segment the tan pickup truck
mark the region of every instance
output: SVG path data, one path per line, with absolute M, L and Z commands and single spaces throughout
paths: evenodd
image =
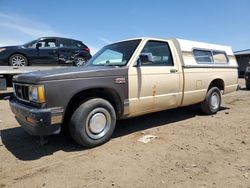
M 104 143 L 109 140 L 115 128 L 116 120 L 168 109 L 195 104 L 200 104 L 202 111 L 207 114 L 215 114 L 220 109 L 221 101 L 221 95 L 236 91 L 238 87 L 238 79 L 237 64 L 231 48 L 227 46 L 217 45 L 177 39 L 138 38 L 119 42 L 105 46 L 94 56 L 88 61 L 86 66 L 78 68 L 57 69 L 24 74 L 15 76 L 13 82 L 15 97 L 10 100 L 11 108 L 21 126 L 31 134 L 41 136 L 59 133 L 63 126 L 68 127 L 73 138 L 77 143 L 89 147 L 93 147 Z

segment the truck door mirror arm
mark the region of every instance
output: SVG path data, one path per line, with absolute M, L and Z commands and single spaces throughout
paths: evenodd
M 141 64 L 141 60 L 140 57 L 139 57 L 136 62 L 134 66 L 135 67 L 140 67 L 142 63 Z

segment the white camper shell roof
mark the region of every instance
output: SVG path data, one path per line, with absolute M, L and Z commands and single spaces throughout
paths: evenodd
M 194 41 L 179 39 L 175 39 L 178 41 L 180 49 L 182 53 L 183 59 L 183 66 L 190 67 L 188 66 L 195 67 L 238 67 L 237 62 L 236 62 L 232 48 L 229 46 L 220 45 L 208 43 Z M 219 52 L 223 52 L 226 54 L 228 61 L 223 63 L 201 63 L 197 62 L 194 56 L 193 51 L 195 50 L 214 51 Z

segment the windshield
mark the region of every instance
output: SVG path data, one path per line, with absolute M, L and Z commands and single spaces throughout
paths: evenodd
M 23 46 L 29 48 L 33 46 L 35 46 L 35 45 L 37 42 L 37 40 L 34 40 L 30 42 L 24 44 Z
M 135 50 L 139 44 L 141 40 L 129 40 L 131 41 L 126 41 L 108 45 L 104 47 L 95 55 L 88 61 L 87 66 L 123 66 L 127 64 Z

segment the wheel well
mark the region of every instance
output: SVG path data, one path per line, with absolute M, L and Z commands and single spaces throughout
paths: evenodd
M 116 112 L 117 117 L 119 118 L 122 114 L 123 109 L 122 108 L 122 104 L 121 100 L 119 96 L 113 89 L 105 88 L 98 88 L 94 89 L 90 89 L 82 91 L 74 95 L 71 99 L 66 108 L 66 109 L 63 122 L 64 125 L 62 126 L 66 127 L 71 117 L 74 112 L 81 104 L 90 99 L 95 98 L 102 98 L 110 102 L 114 108 Z
M 216 79 L 212 81 L 209 86 L 208 90 L 213 87 L 217 87 L 218 88 L 222 91 L 224 91 L 225 87 L 224 81 L 221 79 Z
M 29 66 L 29 58 L 27 57 L 28 56 L 23 53 L 15 52 L 16 53 L 12 53 L 8 58 L 8 62 L 9 61 L 11 56 L 14 55 L 18 54 L 23 55 L 27 60 Z M 9 62 L 8 63 L 9 65 Z
M 84 55 L 80 54 L 79 54 L 75 57 L 81 57 L 86 58 Z

